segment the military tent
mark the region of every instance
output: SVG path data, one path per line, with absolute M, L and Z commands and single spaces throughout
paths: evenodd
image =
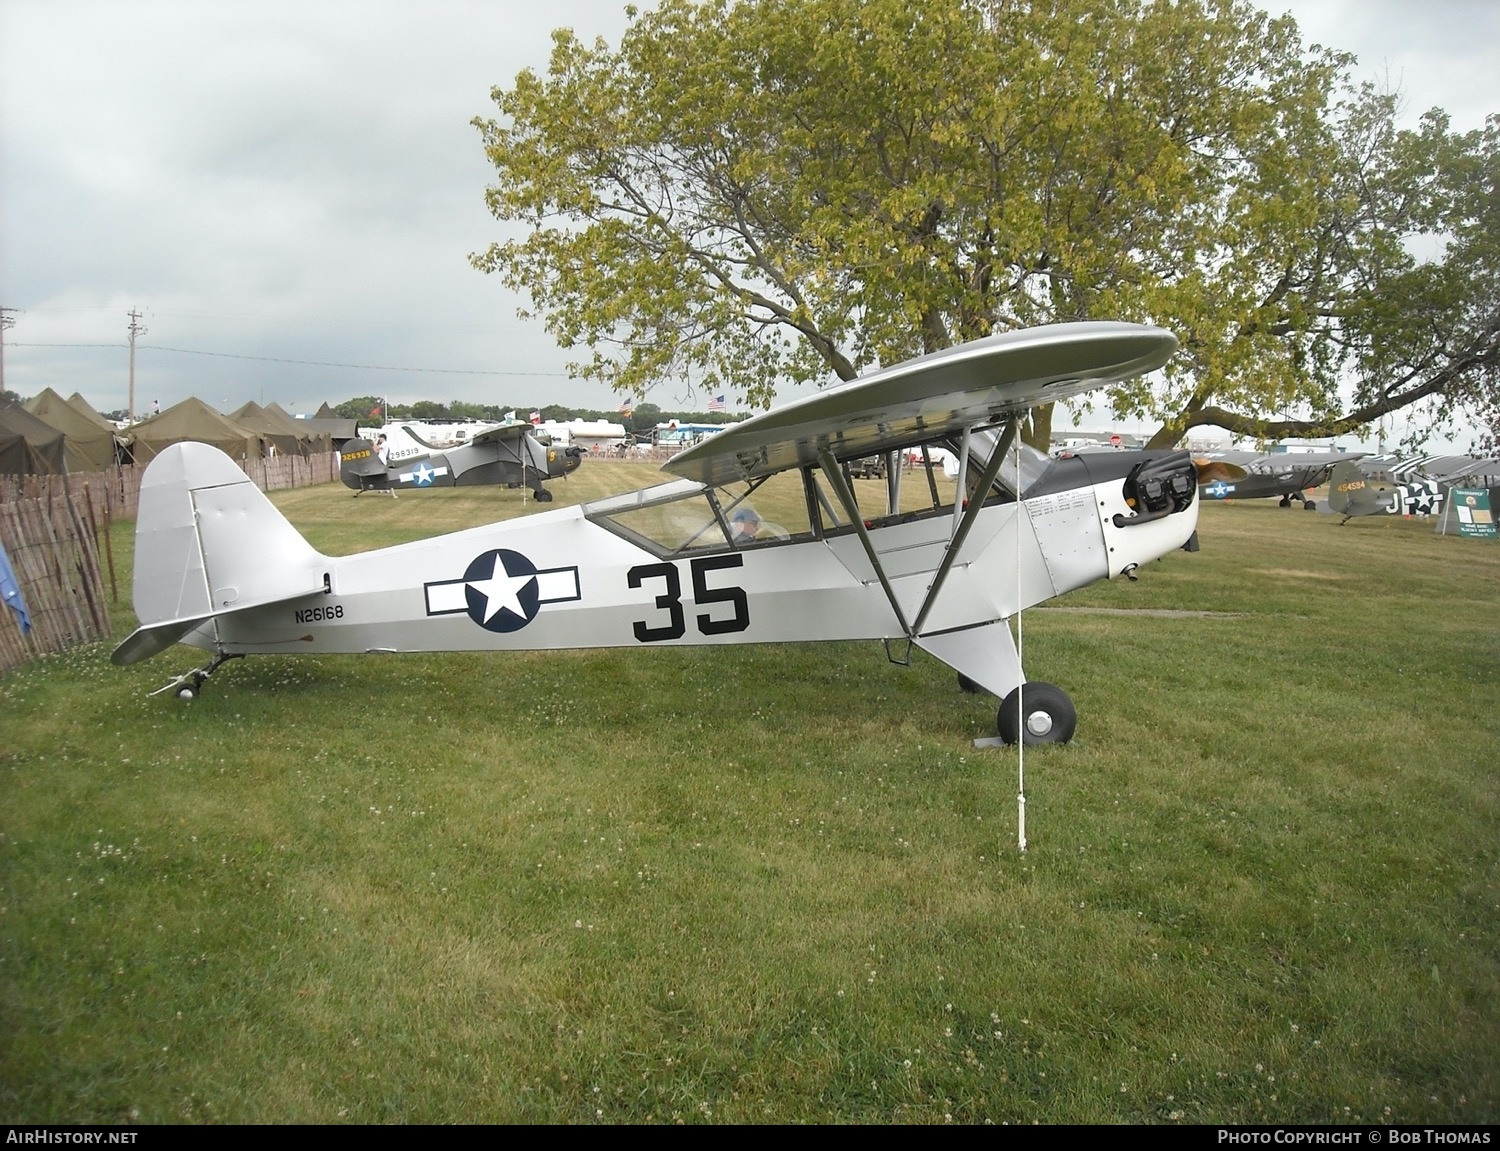
M 68 398 L 68 403 L 91 421 L 106 429 L 114 431 L 119 435 L 120 431 L 114 423 L 102 416 L 80 393 L 76 392 Z
M 102 421 L 96 422 L 48 387 L 24 404 L 28 412 L 64 434 L 67 469 L 71 472 L 104 471 L 117 463 L 116 437 L 113 428 Z
M 65 435 L 29 413 L 20 404 L 0 404 L 0 475 L 66 474 Z
M 218 448 L 238 462 L 262 458 L 262 440 L 259 434 L 238 424 L 210 407 L 195 397 L 190 397 L 152 418 L 132 426 L 129 430 L 133 436 L 133 453 L 136 463 L 147 463 L 166 447 L 172 444 L 187 441 L 206 443 Z
M 343 443 L 358 436 L 357 420 L 340 417 L 334 409 L 325 402 L 319 409 L 314 417 L 297 422 L 308 425 L 310 432 L 315 435 L 326 435 L 335 449 L 341 448 Z
M 265 412 L 275 421 L 284 427 L 289 429 L 305 442 L 307 451 L 312 454 L 324 453 L 333 450 L 329 434 L 314 428 L 310 420 L 299 420 L 288 413 L 274 402 L 265 406 Z
M 305 442 L 297 435 L 295 429 L 286 429 L 266 410 L 251 400 L 229 416 L 233 421 L 261 435 L 265 443 L 273 450 L 267 454 L 300 455 L 308 455 Z

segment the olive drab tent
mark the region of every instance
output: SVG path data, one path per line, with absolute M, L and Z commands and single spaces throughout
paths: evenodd
M 358 436 L 357 420 L 340 417 L 335 410 L 325 402 L 312 418 L 296 422 L 307 425 L 311 435 L 326 435 L 335 450 L 341 448 L 342 444 Z
M 292 416 L 274 401 L 263 408 L 271 419 L 292 430 L 306 445 L 306 451 L 310 454 L 325 453 L 332 450 L 331 438 L 326 431 L 321 431 L 314 427 L 310 420 L 300 420 Z
M 114 423 L 103 416 L 79 393 L 75 392 L 68 399 L 68 403 L 91 421 L 108 430 L 112 430 L 119 434 L 119 430 Z
M 0 404 L 0 475 L 66 474 L 65 435 L 28 412 L 19 404 Z
M 298 436 L 295 429 L 284 428 L 268 411 L 252 400 L 231 414 L 229 418 L 248 429 L 260 434 L 267 445 L 275 451 L 268 454 L 307 456 L 306 442 Z
M 69 472 L 86 472 L 107 470 L 118 462 L 117 438 L 112 427 L 102 420 L 92 420 L 75 406 L 48 387 L 24 404 L 26 410 L 65 435 L 66 464 Z
M 203 443 L 216 447 L 238 462 L 263 458 L 264 453 L 261 436 L 216 411 L 195 397 L 190 397 L 152 418 L 132 426 L 129 430 L 133 437 L 132 447 L 135 463 L 147 463 L 168 446 L 177 443 L 191 441 Z

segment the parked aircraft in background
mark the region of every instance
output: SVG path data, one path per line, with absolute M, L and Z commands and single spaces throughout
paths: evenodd
M 473 435 L 466 443 L 443 449 L 420 440 L 409 427 L 402 429 L 428 454 L 393 461 L 378 440 L 357 439 L 346 442 L 341 451 L 340 479 L 358 495 L 366 491 L 396 491 L 416 488 L 497 484 L 530 488 L 541 503 L 552 500 L 552 493 L 542 486 L 546 479 L 562 477 L 579 467 L 582 456 L 581 448 L 542 445 L 536 438 L 531 424 L 519 420 L 489 427 Z
M 1194 453 L 1196 459 L 1231 464 L 1249 473 L 1242 479 L 1226 479 L 1207 471 L 1199 492 L 1204 498 L 1217 500 L 1280 497 L 1280 507 L 1290 507 L 1293 501 L 1301 502 L 1305 510 L 1316 510 L 1316 504 L 1305 493 L 1324 484 L 1335 466 L 1343 462 L 1359 459 L 1362 453 L 1327 452 L 1309 453 L 1260 453 L 1245 451 L 1218 450 Z
M 1473 478 L 1482 481 L 1500 478 L 1500 458 L 1454 454 L 1407 456 L 1392 454 L 1365 456 L 1359 463 L 1360 471 L 1370 478 L 1401 483 L 1417 478 L 1431 479 L 1448 486 Z M 1481 482 L 1481 487 L 1494 485 Z
M 1197 550 L 1198 472 L 1188 452 L 1123 451 L 1053 460 L 1019 443 L 1019 420 L 1031 408 L 1161 368 L 1178 344 L 1164 329 L 1117 323 L 1077 323 L 1004 333 L 911 360 L 734 424 L 667 461 L 668 482 L 649 488 L 386 549 L 333 558 L 317 553 L 227 457 L 201 444 L 178 444 L 153 462 L 142 483 L 133 592 L 140 627 L 113 652 L 117 664 L 133 664 L 181 642 L 212 652 L 212 661 L 163 687 L 191 699 L 222 662 L 249 654 L 407 652 L 661 646 L 866 639 L 883 640 L 887 657 L 903 665 L 919 647 L 1002 699 L 996 721 L 1006 741 L 1062 742 L 1074 732 L 1074 706 L 1059 687 L 1026 680 L 1008 620 L 1023 609 L 1104 578 L 1134 577 L 1143 565 L 1175 549 Z M 854 460 L 939 443 L 960 460 L 955 482 L 923 468 L 903 490 L 900 467 L 861 505 L 849 472 Z
M 1500 459 L 1459 455 L 1405 457 L 1386 455 L 1367 457 L 1348 465 L 1335 468 L 1329 479 L 1329 508 L 1344 517 L 1342 524 L 1353 518 L 1372 515 L 1440 515 L 1447 494 L 1453 487 L 1471 483 L 1480 486 L 1495 486 L 1500 473 Z

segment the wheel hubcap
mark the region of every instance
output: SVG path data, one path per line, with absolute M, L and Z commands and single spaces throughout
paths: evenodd
M 1038 710 L 1029 713 L 1026 719 L 1026 729 L 1033 736 L 1040 737 L 1049 734 L 1053 727 L 1053 717 L 1045 711 Z

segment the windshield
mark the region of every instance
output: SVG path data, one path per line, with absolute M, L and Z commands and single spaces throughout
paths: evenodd
M 1055 462 L 1051 457 L 1024 443 L 1017 437 L 1008 450 L 996 481 L 997 486 L 1010 498 L 1025 497 L 1042 479 Z M 970 485 L 976 480 L 999 442 L 999 432 L 990 430 L 976 432 L 971 436 L 970 451 Z

